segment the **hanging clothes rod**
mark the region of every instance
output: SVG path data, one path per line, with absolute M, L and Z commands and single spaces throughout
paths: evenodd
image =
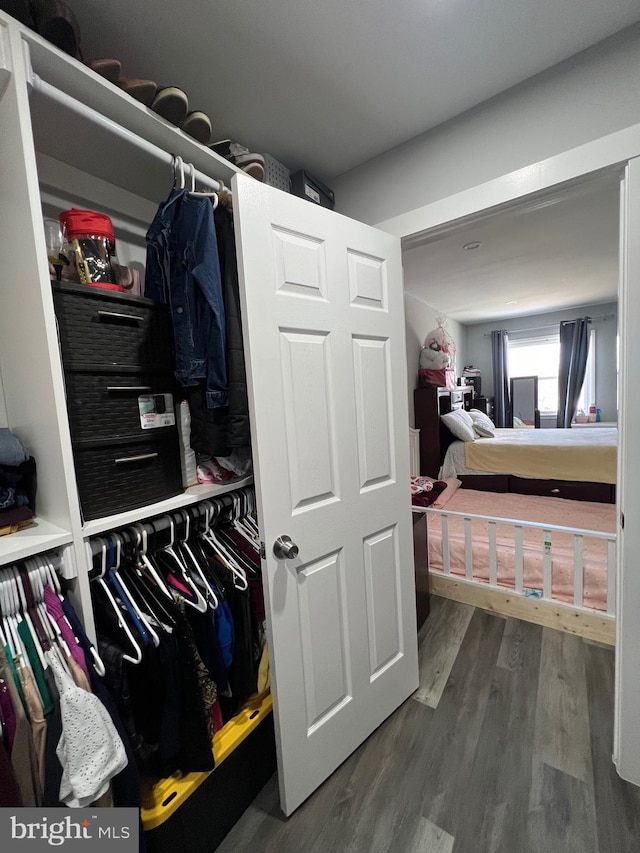
M 31 77 L 34 90 L 63 107 L 104 128 L 111 134 L 123 140 L 167 165 L 169 169 L 173 170 L 173 155 L 125 128 L 92 108 L 87 106 L 48 83 L 34 73 Z M 200 171 L 195 169 L 195 181 L 214 191 L 228 190 L 223 184 Z M 190 168 L 187 175 L 191 175 Z
M 253 487 L 249 486 L 238 489 L 209 498 L 204 499 L 200 502 L 186 507 L 146 519 L 133 525 L 128 525 L 110 532 L 116 533 L 144 528 L 149 537 L 169 529 L 172 522 L 177 525 L 181 523 L 182 513 L 186 512 L 193 523 L 204 517 L 206 504 L 217 505 L 221 512 L 226 512 L 234 507 L 234 498 L 243 498 L 249 494 L 253 495 Z M 90 539 L 92 555 L 96 556 L 102 551 L 102 545 L 99 540 L 99 535 Z M 101 538 L 107 538 L 110 531 L 105 531 Z

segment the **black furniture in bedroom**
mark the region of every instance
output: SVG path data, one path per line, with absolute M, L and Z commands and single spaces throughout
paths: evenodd
M 459 475 L 462 484 L 462 488 L 473 489 L 477 491 L 506 492 L 527 495 L 535 495 L 614 504 L 616 500 L 616 484 L 575 481 L 534 479 L 512 475 Z
M 472 408 L 476 409 L 484 413 L 493 420 L 494 416 L 494 397 L 476 396 L 474 395 L 472 402 Z
M 448 429 L 440 420 L 440 416 L 456 409 L 463 408 L 468 411 L 472 408 L 473 386 L 461 386 L 454 389 L 435 387 L 421 387 L 414 390 L 415 427 L 420 430 L 420 475 L 434 477 L 438 476 L 444 452 L 453 439 Z

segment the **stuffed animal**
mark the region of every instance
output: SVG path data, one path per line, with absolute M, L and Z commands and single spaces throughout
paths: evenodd
M 451 364 L 451 357 L 448 351 L 445 351 L 437 341 L 431 341 L 427 340 L 421 351 L 420 356 L 419 365 L 421 369 L 439 370 L 448 368 Z

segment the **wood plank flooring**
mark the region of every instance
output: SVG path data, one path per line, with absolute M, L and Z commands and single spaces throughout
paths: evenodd
M 640 790 L 618 778 L 612 761 L 614 657 L 613 650 L 552 629 L 499 616 L 452 601 L 434 598 L 432 611 L 420 634 L 420 688 L 287 821 L 279 810 L 276 778 L 270 781 L 218 849 L 221 853 L 408 853 L 640 853 Z

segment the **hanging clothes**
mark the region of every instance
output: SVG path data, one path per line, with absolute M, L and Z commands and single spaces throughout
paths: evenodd
M 22 686 L 31 727 L 32 738 L 38 776 L 38 791 L 41 799 L 44 782 L 45 768 L 45 757 L 47 730 L 47 726 L 44 716 L 43 708 L 41 699 L 30 671 L 26 666 L 19 666 L 18 673 Z
M 247 447 L 251 445 L 247 388 L 235 239 L 232 213 L 220 203 L 214 211 L 214 219 L 221 275 L 226 327 L 226 360 L 228 383 L 228 405 L 222 409 L 212 409 L 207 406 L 203 385 L 188 389 L 187 396 L 191 417 L 191 431 L 190 446 L 197 452 L 204 455 L 227 457 L 234 449 Z
M 25 806 L 55 806 L 114 805 L 110 783 L 126 770 L 130 760 L 117 727 L 123 725 L 106 709 L 104 688 L 97 679 L 90 644 L 68 599 L 55 593 L 49 584 L 55 582 L 59 591 L 60 585 L 49 562 L 44 559 L 0 571 L 0 582 L 8 592 L 2 600 L 2 628 L 12 645 L 0 649 L 0 747 L 6 750 L 21 804 Z M 139 781 L 128 773 L 127 805 L 139 804 Z M 95 690 L 91 683 L 91 676 L 96 677 Z
M 13 673 L 9 664 L 6 649 L 0 648 L 0 678 L 6 684 L 15 715 L 16 725 L 11 754 L 11 763 L 22 801 L 25 806 L 32 807 L 41 805 L 42 795 L 37 757 L 32 735 L 31 727 L 15 684 Z
M 0 808 L 12 808 L 23 807 L 23 803 L 8 754 L 1 740 L 0 741 Z
M 53 672 L 60 698 L 60 705 L 63 727 L 62 735 L 56 749 L 63 771 L 60 789 L 60 798 L 67 806 L 84 807 L 90 805 L 108 790 L 111 779 L 126 766 L 127 760 L 124 746 L 103 704 L 91 693 L 78 686 L 64 670 L 54 652 L 50 651 L 45 654 Z
M 218 252 L 211 199 L 193 195 L 184 189 L 172 190 L 167 201 L 161 204 L 147 233 L 147 258 L 145 280 L 145 295 L 170 306 L 174 331 L 177 379 L 184 387 L 195 386 L 204 379 L 206 407 L 212 409 L 228 405 L 228 393 L 226 358 L 226 331 Z
M 89 675 L 84 653 L 77 643 L 77 640 L 64 616 L 64 612 L 60 600 L 53 591 L 49 585 L 44 589 L 44 600 L 47 611 L 56 622 L 72 656 L 88 680 Z
M 209 715 L 203 704 L 198 678 L 198 666 L 193 654 L 194 641 L 186 620 L 174 602 L 166 601 L 166 606 L 176 626 L 171 635 L 162 631 L 158 648 L 151 645 L 144 648 L 142 661 L 134 666 L 126 662 L 118 651 L 118 638 L 122 632 L 114 612 L 99 595 L 95 599 L 100 653 L 111 676 L 112 694 L 117 695 L 117 681 L 122 685 L 124 673 L 131 699 L 127 714 L 133 722 L 133 728 L 138 742 L 136 754 L 142 766 L 158 776 L 167 776 L 179 770 L 186 773 L 213 770 L 214 764 L 209 735 Z M 126 620 L 129 615 L 122 611 L 121 618 Z
M 259 664 L 263 663 L 262 685 L 267 681 L 264 636 L 264 605 L 260 577 L 260 562 L 255 526 L 233 528 L 225 516 L 249 511 L 251 490 L 246 489 L 214 502 L 144 524 L 144 538 L 139 529 L 122 530 L 94 541 L 94 574 L 91 585 L 100 656 L 105 667 L 104 683 L 116 706 L 140 772 L 153 778 L 188 772 L 210 771 L 214 766 L 212 736 L 257 692 Z M 207 537 L 211 515 L 219 519 L 215 536 Z M 79 642 L 90 665 L 90 652 L 84 640 Z M 69 619 L 75 634 L 80 637 L 79 628 Z M 114 780 L 114 803 L 117 792 Z

